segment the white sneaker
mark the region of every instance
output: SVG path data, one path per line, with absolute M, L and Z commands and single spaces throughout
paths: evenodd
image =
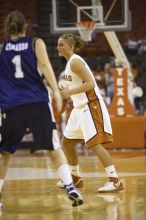
M 3 206 L 1 202 L 0 203 L 0 209 L 4 207 Z
M 118 192 L 124 189 L 123 183 L 119 180 L 117 182 L 113 182 L 111 181 L 107 183 L 102 187 L 98 188 L 97 191 L 101 193 L 116 192 Z
M 79 206 L 83 204 L 83 199 L 80 193 L 76 190 L 75 186 L 71 183 L 69 186 L 66 186 L 67 193 L 68 197 L 72 202 L 73 200 L 72 206 L 75 207 Z
M 1 202 L 1 192 L 0 194 L 0 209 L 4 207 L 3 206 Z

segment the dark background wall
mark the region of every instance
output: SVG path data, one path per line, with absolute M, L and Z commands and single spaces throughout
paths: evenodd
M 50 15 L 52 11 L 51 6 L 51 0 L 20 0 L 22 1 L 14 0 L 0 0 L 0 5 L 3 5 L 0 8 L 0 44 L 5 39 L 3 33 L 3 23 L 4 19 L 8 13 L 12 10 L 19 10 L 23 12 L 28 19 L 29 27 L 28 34 L 32 35 L 36 35 L 42 37 L 46 43 L 50 59 L 57 75 L 62 71 L 62 64 L 64 61 L 59 59 L 57 53 L 56 48 L 58 35 L 54 35 L 50 33 Z M 146 36 L 146 30 L 145 26 L 146 22 L 146 1 L 144 0 L 138 1 L 140 0 L 129 0 L 129 4 L 132 14 L 132 30 L 127 32 L 117 32 L 120 41 L 124 47 L 125 43 L 129 37 L 140 39 Z M 113 54 L 103 34 L 98 32 L 94 37 L 93 41 L 82 51 L 82 55 L 86 56 L 90 56 L 94 55 L 96 56 L 102 54 Z M 83 5 L 84 0 L 79 0 Z M 66 6 L 64 4 L 64 11 L 66 10 Z M 87 5 L 87 0 L 86 3 Z

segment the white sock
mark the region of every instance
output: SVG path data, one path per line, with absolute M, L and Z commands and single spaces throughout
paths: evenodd
M 59 176 L 65 185 L 68 185 L 72 183 L 73 182 L 72 179 L 69 167 L 67 164 L 64 164 L 60 166 L 57 171 L 59 175 Z
M 1 193 L 2 189 L 4 183 L 4 180 L 2 179 L 0 179 L 0 191 Z
M 71 173 L 72 174 L 76 176 L 80 176 L 79 165 L 73 166 L 69 165 Z
M 118 178 L 118 176 L 115 169 L 114 165 L 111 165 L 105 168 L 105 169 L 108 176 L 109 177 L 114 177 Z

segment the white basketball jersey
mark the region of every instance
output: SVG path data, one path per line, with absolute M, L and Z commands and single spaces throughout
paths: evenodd
M 71 71 L 70 65 L 72 60 L 76 58 L 82 61 L 85 65 L 85 67 L 88 69 L 89 75 L 90 73 L 96 85 L 94 89 L 87 91 L 89 92 L 85 92 L 78 94 L 72 95 L 71 98 L 73 102 L 74 107 L 78 107 L 87 103 L 90 101 L 92 101 L 98 99 L 103 99 L 99 91 L 99 89 L 97 85 L 94 77 L 93 74 L 88 65 L 79 55 L 75 54 L 73 54 L 68 61 L 66 66 L 65 73 L 65 78 L 67 81 L 67 85 L 69 89 L 73 89 L 78 87 L 82 85 L 84 83 L 83 81 L 78 75 Z

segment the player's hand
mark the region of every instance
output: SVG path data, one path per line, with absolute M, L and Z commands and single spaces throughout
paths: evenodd
M 63 99 L 68 99 L 70 97 L 70 93 L 68 87 L 63 87 L 62 85 L 60 92 L 61 95 Z

